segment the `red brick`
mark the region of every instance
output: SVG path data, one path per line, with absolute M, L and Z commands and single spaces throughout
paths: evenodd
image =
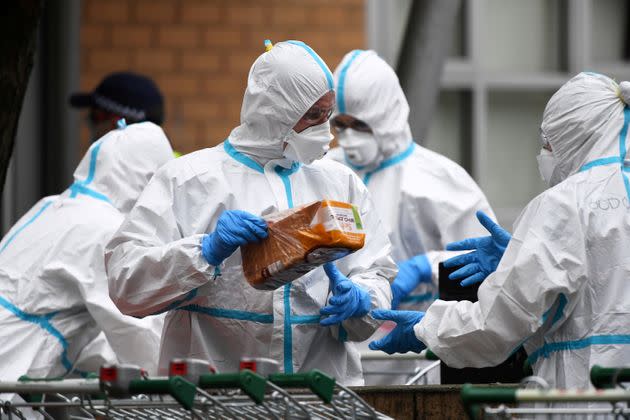
M 365 34 L 362 30 L 358 30 L 349 30 L 343 34 L 345 35 L 339 39 L 335 46 L 339 51 L 339 49 L 343 50 L 347 52 L 353 49 L 361 49 L 366 47 L 366 39 Z
M 174 25 L 170 25 L 166 26 L 160 26 L 158 34 L 158 45 L 161 47 L 170 47 L 193 48 L 198 46 L 201 35 L 201 31 L 194 27 Z
M 275 26 L 278 25 L 292 25 L 290 26 L 304 25 L 310 23 L 309 14 L 310 16 L 310 9 L 301 3 L 295 3 L 281 7 L 274 7 L 271 12 L 271 24 Z
M 232 7 L 228 7 L 227 12 L 227 20 L 229 24 L 246 25 L 253 25 L 265 23 L 267 14 L 267 8 L 263 6 L 247 5 L 246 6 Z
M 133 64 L 135 69 L 139 71 L 154 72 L 162 72 L 175 70 L 175 54 L 172 50 L 154 49 L 148 48 L 150 49 L 141 49 L 132 53 Z
M 365 45 L 365 0 L 317 0 L 308 4 L 301 0 L 268 0 L 264 3 L 252 0 L 82 0 L 81 57 L 82 71 L 80 81 L 83 90 L 92 90 L 109 71 L 132 69 L 153 77 L 163 91 L 166 98 L 166 132 L 178 151 L 186 153 L 221 142 L 239 122 L 242 97 L 246 87 L 248 71 L 256 58 L 264 52 L 263 39 L 270 39 L 274 42 L 290 39 L 300 39 L 310 44 L 331 67 L 337 65 L 343 54 L 349 50 Z M 149 46 L 145 46 L 146 35 L 135 35 L 131 32 L 144 32 L 140 28 L 150 27 L 151 37 Z M 86 129 L 82 127 L 82 151 L 88 148 Z
M 148 47 L 151 45 L 152 37 L 152 27 L 145 25 L 117 25 L 112 28 L 112 42 L 114 46 L 121 47 Z
M 98 46 L 102 47 L 108 44 L 109 38 L 108 32 L 110 27 L 105 25 L 99 24 L 85 24 L 81 26 L 80 35 L 80 43 L 82 47 L 93 47 Z
M 204 99 L 193 99 L 183 102 L 180 109 L 187 120 L 204 122 L 214 118 L 218 118 L 221 112 L 219 104 L 215 102 L 216 98 L 208 98 Z
M 182 8 L 181 18 L 183 23 L 195 23 L 210 24 L 222 21 L 223 15 L 223 7 L 216 2 L 204 1 L 186 1 Z
M 141 0 L 134 0 L 132 6 L 134 19 L 136 22 L 151 23 L 174 23 L 177 19 L 177 10 L 179 2 L 172 0 L 151 0 L 147 1 Z
M 181 54 L 181 68 L 184 72 L 189 71 L 195 72 L 199 71 L 206 72 L 212 72 L 218 70 L 220 65 L 219 56 L 213 51 L 206 51 L 198 49 L 194 51 L 186 51 Z
M 171 143 L 173 149 L 180 153 L 184 154 L 189 153 L 197 149 L 195 145 L 198 140 L 201 136 L 201 123 L 187 121 L 178 115 L 174 115 L 172 111 L 176 111 L 181 109 L 177 105 L 167 106 L 167 116 L 168 122 L 165 126 L 165 132 Z
M 131 66 L 131 55 L 130 51 L 118 48 L 119 49 L 96 49 L 88 50 L 88 68 L 94 70 L 103 75 L 113 71 L 128 70 Z
M 125 22 L 129 21 L 130 14 L 129 9 L 129 2 L 125 0 L 114 0 L 102 1 L 94 0 L 85 3 L 86 10 L 86 20 L 93 22 L 126 23 Z
M 225 29 L 211 26 L 205 30 L 203 37 L 204 45 L 215 47 L 237 47 L 243 45 L 242 36 L 242 31 L 231 29 Z
M 231 72 L 239 72 L 236 74 L 240 75 L 244 73 L 246 78 L 253 63 L 264 50 L 261 49 L 260 54 L 252 53 L 243 53 L 236 51 L 232 51 L 227 55 L 227 59 L 228 67 L 230 74 L 235 74 Z
M 203 78 L 202 83 L 202 89 L 205 94 L 210 95 L 223 96 L 232 95 L 236 97 L 242 98 L 247 82 L 246 76 L 242 78 L 235 77 L 231 75 L 219 74 L 215 74 Z
M 315 7 L 309 11 L 309 22 L 314 26 L 334 27 L 343 28 L 346 23 L 344 9 L 340 7 Z
M 197 95 L 199 92 L 199 87 L 200 83 L 198 78 L 186 73 L 180 74 L 175 74 L 171 73 L 171 74 L 164 75 L 156 78 L 158 84 L 166 97 L 188 97 Z
M 236 125 L 232 126 L 228 126 L 224 121 L 220 121 L 216 122 L 208 122 L 202 126 L 201 134 L 197 143 L 196 146 L 201 149 L 202 148 L 213 147 L 224 141 L 229 135 L 231 131 Z

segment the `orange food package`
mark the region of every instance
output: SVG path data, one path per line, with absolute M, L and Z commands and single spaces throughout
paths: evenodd
M 327 262 L 334 261 L 358 250 L 364 246 L 365 236 L 358 209 L 351 204 L 329 200 L 323 200 L 263 217 L 268 225 L 269 237 L 259 243 L 248 244 L 241 247 L 244 274 L 250 285 L 259 290 L 274 290 L 302 276 Z

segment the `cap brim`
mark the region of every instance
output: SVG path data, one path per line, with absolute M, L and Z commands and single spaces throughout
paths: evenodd
M 93 100 L 92 93 L 75 93 L 70 96 L 69 101 L 71 106 L 77 108 L 83 108 L 91 106 L 93 104 Z

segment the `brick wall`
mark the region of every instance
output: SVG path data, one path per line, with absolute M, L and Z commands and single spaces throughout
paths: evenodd
M 236 0 L 87 0 L 82 3 L 81 42 L 81 88 L 87 90 L 92 90 L 105 74 L 119 70 L 132 70 L 149 75 L 158 83 L 166 98 L 166 131 L 175 148 L 184 153 L 220 143 L 239 122 L 240 108 L 248 71 L 255 58 L 264 51 L 263 40 L 269 37 L 273 42 L 289 39 L 303 40 L 316 50 L 333 71 L 345 53 L 352 49 L 365 47 L 364 24 L 364 0 L 270 0 L 264 1 Z M 87 132 L 82 134 L 82 149 L 87 149 Z

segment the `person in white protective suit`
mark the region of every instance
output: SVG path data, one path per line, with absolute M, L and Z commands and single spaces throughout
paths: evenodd
M 392 255 L 397 263 L 407 262 L 414 273 L 417 287 L 406 293 L 393 288 L 396 307 L 418 309 L 427 307 L 437 294 L 437 283 L 430 278 L 437 280 L 437 264 L 451 253 L 444 253 L 446 243 L 485 233 L 474 214 L 480 210 L 494 217 L 492 210 L 483 192 L 463 168 L 447 158 L 414 143 L 408 121 L 409 106 L 394 70 L 373 51 L 353 50 L 345 56 L 334 73 L 337 90 L 337 108 L 333 123 L 340 147 L 330 151 L 328 156 L 349 166 L 363 179 L 374 199 L 379 214 L 388 230 L 392 245 Z
M 628 126 L 630 122 L 630 82 L 617 83 L 604 75 L 581 72 L 559 89 L 546 105 L 541 126 L 542 149 L 538 159 L 542 176 L 551 186 L 527 206 L 516 222 L 513 236 L 495 271 L 480 285 L 477 303 L 436 301 L 426 312 L 374 312 L 374 317 L 398 321 L 398 326 L 391 335 L 374 344 L 387 352 L 417 350 L 426 345 L 451 367 L 491 367 L 503 361 L 523 342 L 535 374 L 547 380 L 551 386 L 563 388 L 590 387 L 589 370 L 595 364 L 612 367 L 630 364 L 630 257 L 630 185 L 628 160 Z
M 173 357 L 194 357 L 209 360 L 222 372 L 237 371 L 241 356 L 266 357 L 279 361 L 281 371 L 289 373 L 319 369 L 332 375 L 345 384 L 359 385 L 363 383 L 359 355 L 351 342 L 368 339 L 379 325 L 367 313 L 370 308 L 389 308 L 391 299 L 389 281 L 396 275 L 396 267 L 390 256 L 390 244 L 365 187 L 352 171 L 333 161 L 321 160 L 332 138 L 328 120 L 334 107 L 333 77 L 327 66 L 309 46 L 299 41 L 285 41 L 277 44 L 257 58 L 250 70 L 241 112 L 241 123 L 221 145 L 189 154 L 166 165 L 156 174 L 107 248 L 106 257 L 111 296 L 123 313 L 140 317 L 167 310 L 160 357 L 160 369 L 164 369 Z M 251 287 L 244 278 L 239 246 L 266 237 L 266 223 L 259 217 L 322 199 L 329 199 L 352 203 L 359 208 L 367 235 L 364 248 L 336 262 L 335 266 L 313 270 L 297 280 L 274 291 L 260 291 Z
M 102 363 L 132 363 L 142 366 L 151 373 L 156 373 L 162 317 L 154 317 L 141 320 L 122 315 L 108 296 L 108 288 L 104 260 L 104 249 L 154 172 L 164 163 L 173 158 L 171 146 L 160 128 L 148 121 L 112 131 L 91 146 L 74 173 L 74 183 L 60 195 L 43 198 L 12 227 L 0 243 L 0 380 L 17 380 L 22 374 L 34 377 L 57 377 L 97 371 Z
M 337 92 L 337 113 L 332 120 L 340 147 L 332 150 L 328 156 L 349 166 L 363 179 L 376 203 L 377 210 L 387 229 L 392 243 L 392 254 L 400 269 L 399 273 L 392 285 L 393 308 L 425 310 L 438 294 L 438 264 L 453 253 L 444 251 L 446 243 L 485 233 L 475 217 L 475 212 L 481 210 L 494 217 L 492 210 L 483 192 L 463 168 L 447 158 L 415 143 L 408 122 L 409 106 L 396 74 L 390 66 L 373 51 L 355 50 L 346 54 L 334 73 Z M 384 375 L 366 378 L 370 384 L 390 384 L 404 382 L 405 376 Z M 418 362 L 386 362 L 392 372 L 406 369 L 412 373 Z M 386 368 L 382 362 L 375 362 L 374 369 L 381 371 Z M 384 325 L 378 335 L 384 335 L 392 326 Z

